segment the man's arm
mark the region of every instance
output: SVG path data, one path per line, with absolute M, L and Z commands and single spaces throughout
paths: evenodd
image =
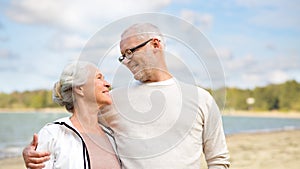
M 208 113 L 205 119 L 203 139 L 204 143 L 203 148 L 207 164 L 209 169 L 225 169 L 229 168 L 230 164 L 229 159 L 229 152 L 227 148 L 226 140 L 225 135 L 223 128 L 222 120 L 220 111 L 214 99 L 210 96 L 209 103 Z
M 38 152 L 37 153 L 36 148 L 38 144 L 38 135 L 36 134 L 33 135 L 33 139 L 31 143 L 32 144 L 30 144 L 24 148 L 23 153 L 23 157 L 25 164 L 27 168 L 36 169 L 41 169 L 45 167 L 44 162 L 48 161 L 50 158 L 50 153 L 48 152 Z

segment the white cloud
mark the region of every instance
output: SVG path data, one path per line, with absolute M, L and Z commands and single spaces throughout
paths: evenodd
M 265 85 L 265 80 L 263 80 L 263 76 L 261 74 L 257 74 L 244 72 L 241 75 L 241 76 L 239 80 L 239 84 L 238 82 L 237 86 L 241 86 L 245 88 L 248 88 L 259 85 L 260 86 Z
M 272 51 L 276 51 L 277 50 L 277 46 L 273 43 L 268 43 L 268 45 L 267 43 L 265 47 L 269 50 Z
M 216 2 L 193 2 L 193 9 L 177 9 L 177 7 L 169 6 L 172 10 L 182 18 L 196 26 L 202 31 L 211 31 L 209 35 L 216 36 L 213 43 L 222 46 L 216 48 L 223 65 L 230 85 L 252 87 L 258 85 L 264 85 L 269 82 L 276 83 L 288 78 L 299 78 L 300 59 L 298 49 L 293 53 L 288 53 L 289 48 L 296 47 L 284 46 L 294 41 L 285 39 L 285 34 L 292 35 L 293 31 L 278 35 L 271 31 L 264 33 L 265 28 L 299 28 L 300 22 L 298 15 L 300 8 L 297 1 L 269 0 L 262 1 L 258 0 L 236 0 L 234 5 L 232 1 Z M 2 8 L 8 17 L 0 21 L 0 30 L 12 30 L 8 26 L 18 26 L 22 29 L 23 23 L 28 28 L 33 28 L 42 34 L 48 31 L 45 37 L 39 39 L 40 45 L 32 47 L 25 46 L 19 47 L 11 44 L 17 37 L 0 33 L 0 43 L 6 43 L 13 46 L 12 51 L 0 49 L 0 66 L 8 71 L 27 72 L 23 74 L 25 82 L 25 74 L 39 73 L 43 79 L 46 75 L 56 80 L 61 69 L 56 67 L 58 61 L 61 67 L 70 56 L 76 57 L 93 33 L 116 19 L 137 13 L 162 11 L 160 10 L 170 4 L 171 0 L 136 1 L 132 0 L 117 1 L 105 1 L 89 0 L 85 1 L 73 0 L 10 0 Z M 114 74 L 114 70 L 120 65 L 115 59 L 119 54 L 119 50 L 116 46 L 106 59 L 103 70 L 107 74 Z M 104 44 L 115 44 L 110 38 L 99 39 L 90 43 L 86 46 L 97 50 L 98 54 L 109 48 Z M 190 70 L 196 70 L 201 80 L 206 78 L 205 70 L 199 70 L 202 65 L 184 58 L 185 63 L 170 65 L 171 68 L 180 68 L 183 64 L 192 65 Z M 183 36 L 190 35 L 189 43 L 197 42 L 195 36 L 182 31 Z M 171 1 L 180 5 L 188 6 L 190 2 L 178 0 Z M 232 14 L 231 18 L 220 16 L 229 9 Z M 53 53 L 41 48 L 46 45 L 51 49 L 58 52 Z M 12 20 L 21 24 L 6 24 Z M 19 57 L 12 62 L 6 58 L 12 58 Z M 200 11 L 211 11 L 211 13 L 201 13 Z M 183 52 L 182 57 L 189 53 Z M 37 76 L 33 81 L 39 81 Z M 248 27 L 249 23 L 255 26 Z M 298 44 L 296 39 L 293 44 Z M 257 33 L 254 37 L 252 32 Z M 33 49 L 24 51 L 28 48 Z M 8 3 L 9 7 L 5 8 Z
M 272 5 L 273 6 L 280 3 L 285 2 L 284 0 L 263 0 L 265 1 L 257 0 L 236 0 L 236 3 L 237 5 L 246 7 L 251 8 L 259 7 L 268 6 Z
M 18 56 L 9 50 L 7 49 L 0 49 L 0 59 L 3 60 L 7 60 L 16 59 L 17 57 Z
M 24 75 L 24 73 L 16 73 L 12 78 L 11 74 L 8 74 L 4 72 L 0 72 L 0 77 L 4 79 L 5 79 L 5 84 L 9 84 L 7 85 L 2 84 L 1 87 L 0 92 L 11 93 L 9 92 L 18 91 L 30 90 L 45 89 L 52 89 L 54 82 L 54 81 L 49 79 L 44 76 L 40 76 L 39 74 L 35 74 L 31 72 Z
M 54 34 L 49 39 L 45 39 L 48 48 L 55 51 L 72 51 L 82 49 L 87 41 L 88 41 L 91 35 L 107 24 L 119 18 L 138 13 L 149 12 L 155 12 L 169 4 L 172 0 L 155 0 L 149 1 L 145 0 L 137 1 L 133 0 L 115 1 L 107 1 L 89 0 L 85 1 L 77 0 L 42 0 L 44 1 L 36 0 L 12 0 L 6 9 L 5 14 L 11 19 L 16 22 L 24 24 L 41 25 L 53 29 Z
M 298 14 L 300 9 L 300 5 L 299 1 L 295 1 L 289 0 L 290 1 L 282 0 L 263 0 L 265 1 L 257 0 L 236 0 L 236 4 L 239 6 L 245 7 L 255 11 L 255 15 L 249 19 L 250 22 L 259 25 L 272 28 L 290 28 L 299 30 L 300 28 L 300 22 L 298 18 Z
M 300 22 L 298 18 L 297 20 L 298 15 L 292 14 L 284 10 L 280 10 L 282 9 L 278 10 L 263 10 L 259 12 L 256 16 L 250 19 L 250 23 L 251 22 L 258 25 L 262 25 L 266 27 L 277 28 L 290 28 L 299 30 L 300 28 Z
M 257 61 L 257 60 L 252 54 L 248 54 L 242 57 L 237 57 L 230 59 L 224 60 L 223 64 L 224 62 L 225 71 L 228 71 L 230 73 L 234 73 L 235 75 L 235 72 L 240 73 L 244 71 L 248 71 L 252 69 L 253 69 L 252 66 L 253 64 L 254 66 Z
M 272 71 L 267 74 L 268 80 L 270 82 L 276 84 L 282 83 L 290 79 L 289 75 L 285 72 L 281 70 L 274 70 Z
M 232 49 L 231 51 L 229 48 L 221 47 L 223 48 L 220 48 L 216 49 L 219 57 L 222 59 L 220 60 L 228 60 L 232 59 L 233 55 Z
M 53 27 L 57 27 L 61 29 L 74 30 L 95 30 L 95 26 L 97 28 L 107 22 L 120 17 L 125 16 L 136 13 L 145 12 L 154 12 L 159 10 L 170 3 L 170 0 L 159 0 L 145 1 L 147 0 L 139 1 L 132 0 L 116 1 L 107 1 L 89 0 L 85 1 L 75 0 L 42 0 L 44 1 L 36 0 L 13 0 L 9 8 L 6 12 L 9 17 L 14 20 L 21 23 L 30 24 L 39 24 Z
M 260 71 L 273 70 L 277 70 L 277 69 L 288 72 L 289 71 L 291 71 L 300 70 L 300 57 L 298 53 L 298 55 L 294 55 L 287 52 L 286 54 L 277 55 L 269 58 L 261 59 L 260 61 L 260 65 L 257 65 L 256 69 Z M 258 67 L 259 66 L 261 67 Z
M 83 38 L 77 34 L 56 34 L 50 41 L 48 45 L 50 48 L 51 49 L 56 51 L 71 50 L 79 50 L 83 48 L 87 40 Z
M 228 59 L 224 59 L 223 61 L 225 69 L 226 79 L 230 87 L 231 86 L 246 88 L 251 88 L 257 86 L 263 86 L 271 83 L 275 84 L 282 83 L 288 80 L 293 79 L 297 79 L 299 73 L 300 63 L 300 56 L 292 53 L 287 53 L 284 55 L 278 55 L 270 57 L 260 57 L 252 54 L 248 54 L 242 57 L 233 57 Z
M 180 11 L 180 16 L 188 22 L 199 27 L 201 29 L 206 30 L 210 29 L 213 25 L 213 17 L 212 15 L 207 13 L 201 14 L 196 11 L 185 9 L 184 9 Z
M 5 59 L 9 58 L 10 54 L 10 52 L 8 50 L 4 49 L 0 49 L 0 57 L 1 59 Z
M 288 73 L 282 70 L 276 69 L 278 70 L 268 70 L 264 72 L 258 73 L 250 73 L 246 71 L 242 73 L 240 78 L 236 77 L 232 77 L 229 79 L 233 79 L 233 84 L 234 86 L 238 86 L 244 88 L 252 88 L 256 86 L 264 86 L 270 84 L 279 84 L 291 79 L 291 78 L 288 74 Z
M 0 42 L 5 42 L 9 41 L 9 38 L 6 36 L 1 36 L 0 34 Z

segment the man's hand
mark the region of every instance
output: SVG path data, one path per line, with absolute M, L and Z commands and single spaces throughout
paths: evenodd
M 50 159 L 50 153 L 48 152 L 38 152 L 37 153 L 36 148 L 38 144 L 38 136 L 39 135 L 35 134 L 33 135 L 33 139 L 30 145 L 26 146 L 23 151 L 23 157 L 25 164 L 27 168 L 36 169 L 41 169 L 45 167 L 45 166 L 46 165 L 42 164 Z

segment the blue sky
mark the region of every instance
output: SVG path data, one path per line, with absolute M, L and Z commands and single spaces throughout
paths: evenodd
M 128 16 L 145 12 L 158 12 L 173 15 L 191 23 L 201 30 L 213 45 L 219 56 L 224 69 L 226 86 L 244 88 L 253 88 L 257 86 L 262 86 L 272 83 L 281 83 L 291 79 L 300 80 L 300 21 L 299 17 L 300 1 L 296 0 L 232 0 L 214 1 L 192 0 L 155 0 L 149 1 L 143 0 L 139 1 L 131 0 L 102 2 L 97 0 L 89 0 L 85 1 L 71 0 L 0 0 L 0 7 L 0 92 L 6 92 L 42 89 L 51 89 L 53 84 L 57 80 L 64 65 L 78 55 L 85 44 L 96 31 L 115 20 Z

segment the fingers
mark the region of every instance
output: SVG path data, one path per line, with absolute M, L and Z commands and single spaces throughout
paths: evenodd
M 28 152 L 27 154 L 23 154 L 23 159 L 24 157 L 25 164 L 27 168 L 35 169 L 39 169 L 45 167 L 44 162 L 48 161 L 50 158 L 50 153 L 48 152 L 39 152 L 33 151 L 35 152 Z
M 41 157 L 37 158 L 33 157 L 29 158 L 28 164 L 42 164 L 50 159 L 50 157 L 48 156 L 44 156 L 46 157 Z
M 31 146 L 35 147 L 34 148 L 35 150 L 38 144 L 38 135 L 35 133 L 34 132 L 32 143 L 31 141 Z
M 25 167 L 32 169 L 41 169 L 45 167 L 45 165 L 43 164 L 38 164 L 30 163 Z
M 26 146 L 23 150 L 22 155 L 23 153 L 23 158 L 25 159 L 32 158 L 30 157 L 38 158 L 43 157 L 50 156 L 50 153 L 48 152 L 38 152 L 36 151 L 34 146 L 31 145 L 33 144 Z
M 34 134 L 33 139 L 30 145 L 26 146 L 22 152 L 24 161 L 27 168 L 35 169 L 39 169 L 45 167 L 45 166 L 46 165 L 42 164 L 50 159 L 50 153 L 48 152 L 37 152 L 36 149 L 38 142 L 38 135 L 36 134 Z
M 27 152 L 28 157 L 31 158 L 43 158 L 51 156 L 50 155 L 50 153 L 48 152 L 38 152 L 34 150 L 31 149 L 31 150 Z

